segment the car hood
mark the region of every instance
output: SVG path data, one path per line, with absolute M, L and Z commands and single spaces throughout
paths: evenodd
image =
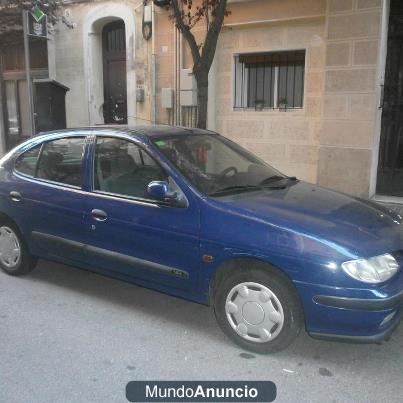
M 259 191 L 239 193 L 235 195 L 217 198 L 216 202 L 222 203 L 235 214 L 241 214 L 244 218 L 257 220 L 313 238 L 319 241 L 347 251 L 351 257 L 368 257 L 399 250 L 403 248 L 403 227 L 400 216 L 386 208 L 370 201 L 354 197 L 304 182 L 297 181 L 282 189 L 267 189 Z

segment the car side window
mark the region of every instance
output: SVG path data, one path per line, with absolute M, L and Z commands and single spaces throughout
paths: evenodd
M 84 153 L 85 137 L 69 137 L 47 142 L 44 144 L 38 163 L 37 174 L 37 178 L 48 180 L 54 182 L 80 187 L 82 180 L 82 162 Z
M 147 190 L 148 184 L 152 181 L 163 180 L 167 180 L 167 175 L 154 159 L 134 143 L 123 139 L 103 137 L 98 137 L 96 143 L 94 162 L 94 190 L 126 196 L 144 199 L 150 199 Z
M 39 154 L 41 148 L 41 144 L 25 152 L 18 157 L 15 162 L 14 167 L 16 171 L 25 175 L 30 176 L 34 176 L 35 174 L 36 166 Z

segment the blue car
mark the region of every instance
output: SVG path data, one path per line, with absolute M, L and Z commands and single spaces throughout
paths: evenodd
M 134 283 L 196 302 L 213 306 L 219 324 L 228 337 L 245 349 L 259 353 L 271 353 L 286 348 L 303 328 L 313 337 L 358 342 L 378 342 L 388 337 L 400 321 L 403 303 L 403 229 L 401 216 L 372 202 L 343 194 L 284 175 L 230 140 L 210 131 L 164 126 L 149 126 L 132 128 L 91 128 L 67 130 L 45 134 L 29 139 L 0 160 L 0 265 L 9 275 L 21 275 L 33 270 L 38 257 L 63 263 Z

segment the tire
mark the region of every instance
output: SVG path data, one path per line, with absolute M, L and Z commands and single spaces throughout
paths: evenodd
M 280 351 L 289 346 L 298 335 L 304 323 L 303 312 L 299 298 L 293 285 L 286 276 L 269 266 L 259 264 L 249 269 L 242 268 L 231 272 L 218 284 L 214 294 L 214 309 L 217 320 L 224 333 L 233 341 L 244 349 L 259 354 L 268 354 Z
M 9 275 L 18 276 L 24 275 L 32 271 L 36 263 L 36 259 L 31 256 L 28 249 L 25 241 L 17 226 L 12 222 L 8 220 L 0 220 L 0 268 Z

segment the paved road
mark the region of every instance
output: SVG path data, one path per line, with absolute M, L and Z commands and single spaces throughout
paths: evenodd
M 226 339 L 216 324 L 212 309 L 157 293 L 149 290 L 54 263 L 40 262 L 36 270 L 25 278 L 13 278 L 0 272 L 0 402 L 126 402 L 124 392 L 126 383 L 131 380 L 163 379 L 180 380 L 273 380 L 278 386 L 278 402 L 399 402 L 403 395 L 403 324 L 399 327 L 389 342 L 382 345 L 353 345 L 316 341 L 303 334 L 287 351 L 271 356 L 257 356 L 246 353 Z

